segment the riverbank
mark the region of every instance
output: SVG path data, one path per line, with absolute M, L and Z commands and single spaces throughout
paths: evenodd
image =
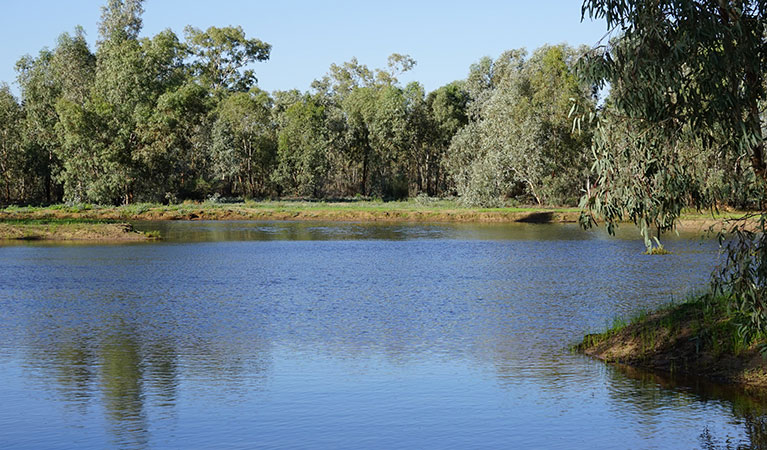
M 11 220 L 9 221 L 0 221 L 0 240 L 15 240 L 38 241 L 48 240 L 57 241 L 97 241 L 132 242 L 153 240 L 158 238 L 158 234 L 135 231 L 130 223 L 111 223 L 56 220 Z
M 127 221 L 144 220 L 305 220 L 379 222 L 449 222 L 504 223 L 522 222 L 533 223 L 573 223 L 578 221 L 580 211 L 576 208 L 511 207 L 505 208 L 471 208 L 465 207 L 452 200 L 429 199 L 425 201 L 414 200 L 389 202 L 375 201 L 350 201 L 328 202 L 296 201 L 269 201 L 234 203 L 184 203 L 175 205 L 139 204 L 120 206 L 76 205 L 55 205 L 48 207 L 10 207 L 0 210 L 0 221 L 15 220 L 46 220 L 50 219 Z M 691 214 L 684 215 L 678 226 L 685 231 L 703 231 L 730 215 L 713 217 L 709 214 Z
M 175 205 L 139 204 L 119 206 L 77 205 L 73 206 L 57 205 L 46 207 L 10 207 L 0 211 L 0 220 L 29 219 L 146 220 L 300 220 L 386 222 L 404 221 L 411 222 L 523 222 L 546 223 L 577 222 L 579 214 L 578 208 L 502 208 L 478 209 L 461 207 L 456 202 L 443 200 L 432 200 L 425 204 L 414 201 L 386 202 L 368 201 L 327 202 L 291 201 L 272 201 L 233 203 L 184 203 Z
M 767 362 L 761 351 L 767 343 L 765 336 L 742 337 L 739 327 L 732 314 L 728 313 L 724 298 L 706 302 L 699 298 L 679 304 L 670 305 L 652 313 L 644 313 L 627 322 L 616 320 L 612 327 L 603 333 L 586 335 L 581 343 L 575 347 L 576 351 L 610 363 L 614 363 L 673 374 L 702 376 L 716 381 L 763 389 L 767 388 Z

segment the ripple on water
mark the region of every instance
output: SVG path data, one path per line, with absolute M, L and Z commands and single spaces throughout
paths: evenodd
M 634 239 L 610 239 L 569 226 L 513 225 L 389 225 L 230 222 L 139 224 L 163 230 L 166 242 L 123 246 L 17 246 L 0 248 L 0 375 L 6 381 L 0 388 L 0 432 L 11 446 L 148 447 L 208 446 L 363 447 L 535 447 L 652 448 L 705 446 L 707 442 L 743 442 L 758 419 L 733 396 L 706 394 L 611 368 L 565 350 L 585 332 L 599 330 L 614 318 L 657 305 L 703 285 L 714 262 L 714 243 L 680 238 L 666 243 L 675 254 L 669 257 L 641 256 L 642 243 Z

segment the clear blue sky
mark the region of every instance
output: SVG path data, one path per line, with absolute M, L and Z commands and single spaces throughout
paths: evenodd
M 471 64 L 483 56 L 496 57 L 507 49 L 525 47 L 531 50 L 547 43 L 595 44 L 607 30 L 603 22 L 580 22 L 580 0 L 498 1 L 451 1 L 394 0 L 375 2 L 362 1 L 218 0 L 146 0 L 143 35 L 150 36 L 168 27 L 181 36 L 186 25 L 199 27 L 241 25 L 249 37 L 256 37 L 273 45 L 271 60 L 254 65 L 261 88 L 269 91 L 296 88 L 306 91 L 312 81 L 326 73 L 330 64 L 344 62 L 355 56 L 371 68 L 384 67 L 388 55 L 395 52 L 411 55 L 419 63 L 410 74 L 402 77 L 403 82 L 418 80 L 430 91 L 451 81 L 465 77 Z M 14 63 L 24 54 L 35 54 L 43 47 L 54 47 L 58 35 L 79 25 L 84 26 L 91 44 L 95 44 L 102 0 L 44 0 L 12 1 L 4 2 L 0 21 L 0 82 L 15 83 Z

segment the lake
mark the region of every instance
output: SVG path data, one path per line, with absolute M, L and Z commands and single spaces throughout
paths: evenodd
M 165 241 L 122 245 L 21 243 L 0 245 L 0 446 L 4 448 L 516 448 L 742 448 L 765 445 L 765 403 L 741 392 L 695 379 L 675 379 L 605 364 L 567 351 L 584 333 L 601 331 L 616 318 L 676 300 L 704 287 L 716 260 L 716 242 L 683 235 L 666 241 L 670 256 L 646 256 L 636 230 L 625 226 L 618 238 L 568 225 L 371 224 L 290 222 L 161 222 L 136 224 L 139 229 L 160 229 Z

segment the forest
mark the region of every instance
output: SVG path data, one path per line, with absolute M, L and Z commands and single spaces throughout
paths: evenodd
M 48 204 L 61 202 L 115 204 L 232 198 L 334 198 L 363 197 L 398 199 L 416 196 L 458 196 L 470 205 L 491 205 L 511 201 L 552 205 L 576 203 L 588 165 L 589 130 L 574 133 L 568 112 L 574 105 L 592 111 L 597 103 L 594 93 L 574 76 L 576 57 L 585 50 L 562 45 L 543 47 L 528 55 L 523 49 L 509 51 L 494 60 L 485 56 L 469 68 L 469 76 L 428 93 L 416 82 L 403 86 L 397 77 L 417 64 L 409 55 L 392 54 L 386 68 L 372 69 L 355 59 L 329 68 L 306 92 L 292 91 L 265 92 L 258 87 L 253 65 L 268 60 L 272 45 L 246 36 L 241 27 L 186 28 L 182 39 L 169 29 L 153 37 L 140 37 L 142 1 L 109 1 L 104 8 L 95 51 L 89 48 L 83 29 L 62 34 L 54 47 L 20 59 L 16 65 L 20 98 L 15 98 L 7 85 L 0 88 L 0 204 Z
M 545 46 L 529 53 L 523 49 L 509 50 L 495 59 L 484 57 L 468 68 L 468 76 L 427 93 L 417 81 L 403 86 L 397 77 L 417 64 L 410 56 L 392 53 L 385 68 L 372 69 L 356 59 L 333 65 L 306 90 L 266 92 L 258 88 L 254 67 L 269 60 L 272 45 L 244 34 L 242 27 L 185 28 L 182 38 L 169 29 L 151 37 L 142 37 L 142 0 L 110 1 L 103 7 L 96 48 L 90 49 L 83 28 L 62 34 L 54 46 L 20 58 L 16 65 L 19 99 L 6 84 L 0 87 L 0 205 L 73 203 L 126 204 L 141 202 L 177 203 L 186 200 L 284 198 L 323 199 L 360 198 L 402 199 L 416 196 L 455 197 L 467 206 L 497 206 L 513 204 L 575 205 L 586 190 L 593 159 L 591 120 L 574 121 L 574 111 L 584 117 L 610 107 L 611 98 L 599 100 L 600 88 L 576 74 L 576 66 L 589 48 L 563 45 Z M 702 182 L 715 187 L 741 163 L 707 166 Z M 722 202 L 742 207 L 755 200 L 745 192 L 724 196 Z

